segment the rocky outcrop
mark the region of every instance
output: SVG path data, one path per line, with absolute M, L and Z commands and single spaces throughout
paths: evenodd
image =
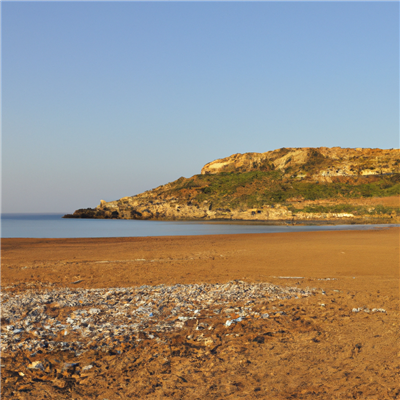
M 118 201 L 109 202 L 104 205 L 100 205 L 93 209 L 82 209 L 78 210 L 72 215 L 66 215 L 65 218 L 91 218 L 106 219 L 110 218 L 148 220 L 146 219 L 165 220 L 250 220 L 259 221 L 270 220 L 274 221 L 292 219 L 293 217 L 292 212 L 285 207 L 278 204 L 274 206 L 267 205 L 258 209 L 235 210 L 227 208 L 226 209 L 220 208 L 213 209 L 212 204 L 206 201 L 203 205 L 199 206 L 191 204 L 179 204 L 176 199 L 157 202 L 145 201 L 141 201 L 132 196 L 132 200 L 127 200 L 122 203 Z
M 294 175 L 306 176 L 309 171 L 314 178 L 341 176 L 377 175 L 399 173 L 400 164 L 399 160 L 400 156 L 398 149 L 383 150 L 379 149 L 347 148 L 336 147 L 332 148 L 321 147 L 319 148 L 287 148 L 261 153 L 253 153 L 237 154 L 210 162 L 202 168 L 201 174 L 215 174 L 223 172 L 247 172 L 257 170 L 278 170 Z
M 326 219 L 357 220 L 365 218 L 359 206 L 356 212 L 311 212 L 302 210 L 299 205 L 305 200 L 303 186 L 325 185 L 324 190 L 330 185 L 335 186 L 337 198 L 341 197 L 340 188 L 344 185 L 346 197 L 371 196 L 368 185 L 387 175 L 393 178 L 384 184 L 395 194 L 397 182 L 400 182 L 399 167 L 399 150 L 323 148 L 299 148 L 281 149 L 264 153 L 237 154 L 205 164 L 200 174 L 188 179 L 183 178 L 135 196 L 129 196 L 110 202 L 102 200 L 96 208 L 80 209 L 64 218 L 105 218 L 151 220 L 243 220 L 266 221 L 301 221 Z M 379 210 L 381 218 L 384 212 L 387 218 L 397 218 L 392 209 Z M 218 182 L 218 178 L 231 177 L 231 186 Z M 350 186 L 364 184 L 362 190 L 349 190 Z M 321 195 L 319 189 L 310 197 Z M 373 213 L 367 210 L 368 217 L 372 219 Z M 287 194 L 293 192 L 292 198 Z M 260 171 L 258 175 L 253 172 Z M 252 198 L 256 199 L 251 203 Z

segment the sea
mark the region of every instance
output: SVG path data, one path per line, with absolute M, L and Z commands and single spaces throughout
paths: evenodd
M 112 237 L 135 237 L 168 236 L 209 235 L 233 234 L 270 233 L 347 230 L 362 230 L 380 228 L 386 228 L 390 226 L 400 226 L 399 224 L 387 225 L 309 225 L 305 226 L 299 225 L 268 225 L 264 223 L 221 221 L 156 221 L 96 219 L 62 219 L 63 214 L 1 214 L 1 238 L 89 238 Z

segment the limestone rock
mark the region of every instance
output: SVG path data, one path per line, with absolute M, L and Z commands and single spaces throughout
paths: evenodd
M 322 220 L 340 220 L 345 221 L 364 219 L 355 207 L 340 211 L 333 208 L 314 212 L 299 207 L 305 200 L 302 194 L 305 186 L 323 185 L 322 190 L 331 184 L 338 200 L 358 186 L 364 184 L 368 190 L 368 185 L 380 179 L 390 179 L 382 184 L 394 189 L 394 195 L 399 191 L 395 188 L 400 181 L 400 154 L 398 149 L 383 150 L 379 149 L 307 147 L 308 148 L 284 148 L 263 153 L 253 153 L 237 154 L 210 162 L 203 167 L 200 174 L 187 179 L 182 177 L 170 183 L 134 196 L 127 196 L 117 200 L 107 202 L 102 199 L 96 208 L 80 209 L 64 218 L 83 218 L 157 220 L 236 220 L 293 222 L 294 218 L 299 221 Z M 385 217 L 392 222 L 399 220 L 400 210 L 380 209 L 379 213 L 386 212 Z M 364 196 L 362 190 L 355 195 L 351 194 L 350 199 Z M 374 208 L 362 211 L 368 216 L 374 214 Z M 278 194 L 268 196 L 268 190 L 274 191 Z M 337 192 L 345 184 L 345 193 Z M 314 196 L 318 196 L 319 189 L 315 188 Z M 250 198 L 254 199 L 252 204 L 245 201 Z M 292 197 L 285 196 L 291 191 Z M 231 185 L 226 186 L 228 180 Z M 367 197 L 373 195 L 365 193 Z M 253 173 L 259 171 L 258 175 Z
M 321 147 L 319 148 L 284 148 L 263 153 L 253 153 L 237 154 L 207 163 L 201 170 L 201 174 L 214 174 L 224 172 L 245 172 L 257 170 L 266 170 L 277 169 L 284 171 L 289 168 L 301 168 L 309 163 L 315 165 L 319 170 L 316 175 L 325 176 L 346 176 L 369 175 L 377 175 L 381 174 L 399 172 L 399 149 L 382 150 L 380 149 L 358 149 L 336 147 L 332 148 Z

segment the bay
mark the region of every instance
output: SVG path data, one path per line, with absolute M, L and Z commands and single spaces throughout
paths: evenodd
M 1 214 L 1 238 L 75 238 L 118 237 L 131 237 L 193 235 L 229 234 L 260 233 L 297 232 L 336 230 L 361 230 L 400 225 L 339 225 L 287 226 L 269 225 L 257 223 L 201 221 L 151 221 L 129 220 L 71 219 L 63 219 L 61 214 Z

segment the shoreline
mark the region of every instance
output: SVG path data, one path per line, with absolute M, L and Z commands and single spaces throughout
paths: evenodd
M 393 219 L 388 217 L 364 218 L 338 218 L 326 219 L 320 218 L 314 219 L 310 218 L 298 219 L 289 218 L 281 219 L 241 219 L 219 218 L 206 219 L 202 218 L 169 218 L 157 219 L 153 218 L 145 219 L 121 218 L 93 218 L 68 216 L 64 215 L 61 219 L 90 220 L 99 220 L 104 221 L 108 220 L 121 221 L 137 221 L 160 222 L 181 222 L 204 223 L 212 223 L 221 224 L 225 223 L 238 224 L 255 224 L 277 226 L 288 225 L 298 225 L 302 226 L 313 225 L 337 225 L 344 224 L 342 225 L 377 224 L 394 224 Z
M 347 231 L 358 231 L 400 227 L 399 223 L 383 224 L 344 224 L 340 223 L 330 224 L 326 224 L 320 221 L 315 221 L 315 223 L 301 224 L 267 224 L 261 221 L 169 221 L 165 221 L 166 225 L 146 225 L 146 221 L 136 221 L 138 224 L 134 227 L 133 231 L 125 229 L 127 226 L 111 224 L 111 229 L 107 230 L 107 224 L 101 224 L 99 231 L 93 229 L 97 225 L 86 224 L 83 229 L 78 226 L 73 229 L 67 225 L 65 229 L 61 226 L 57 226 L 56 230 L 52 229 L 51 225 L 43 231 L 53 231 L 53 236 L 48 235 L 36 236 L 37 232 L 34 225 L 29 226 L 28 232 L 36 232 L 34 234 L 23 236 L 12 236 L 12 230 L 8 228 L 8 233 L 1 237 L 2 240 L 9 239 L 80 239 L 91 238 L 95 239 L 108 238 L 128 238 L 143 237 L 147 238 L 166 237 L 179 237 L 221 235 L 242 235 L 260 234 L 314 232 Z M 79 236 L 74 236 L 75 232 L 84 232 Z M 66 230 L 68 236 L 62 236 Z M 92 232 L 99 232 L 97 235 Z M 112 235 L 107 235 L 108 231 Z M 153 221 L 156 223 L 161 221 Z

